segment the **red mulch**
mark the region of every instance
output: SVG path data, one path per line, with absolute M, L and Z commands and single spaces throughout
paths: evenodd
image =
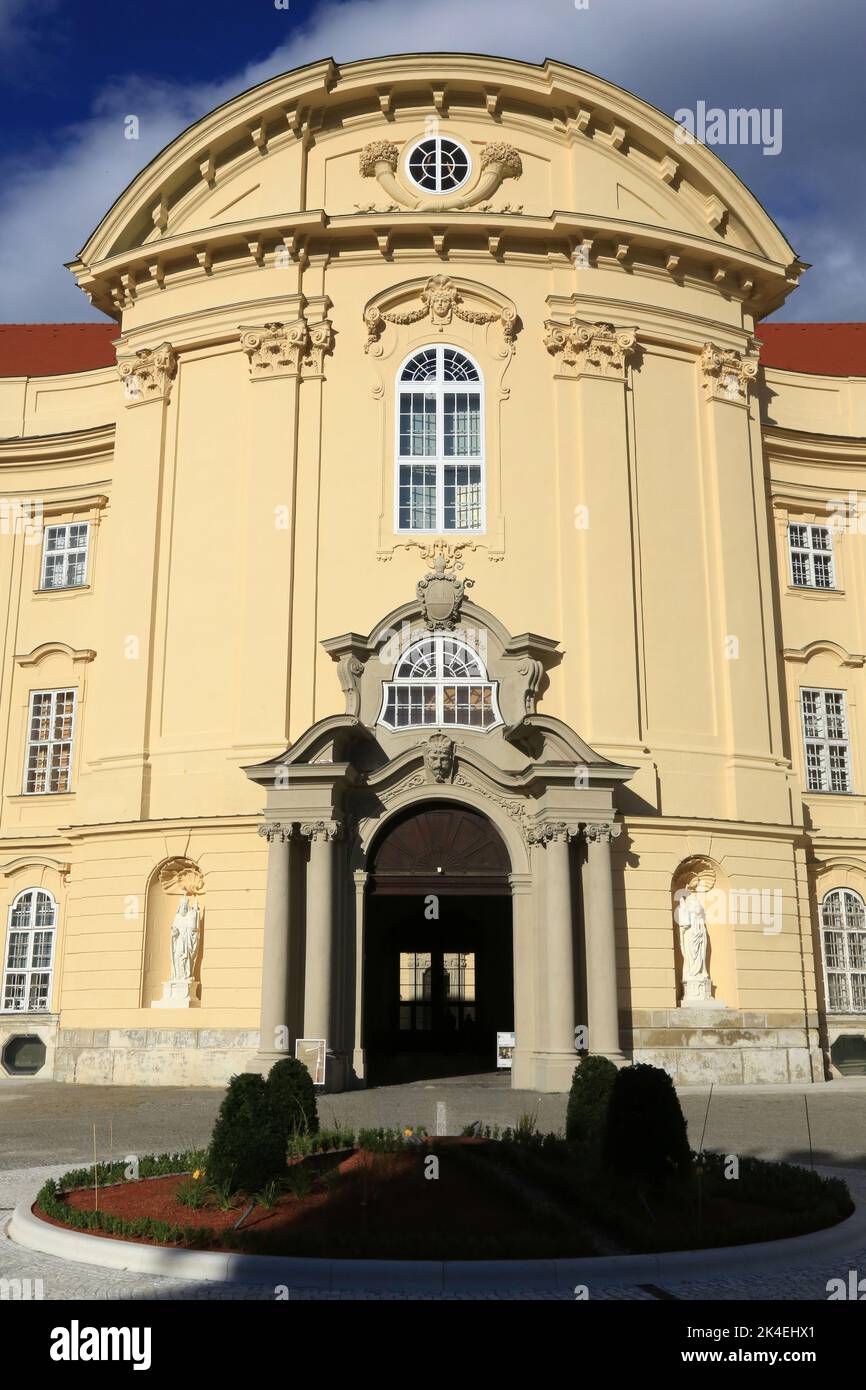
M 326 1237 L 330 1234 L 363 1236 L 369 1230 L 375 1230 L 378 1241 L 392 1233 L 398 1239 L 409 1232 L 418 1237 L 441 1232 L 446 1225 L 470 1236 L 500 1235 L 515 1224 L 515 1201 L 456 1165 L 441 1161 L 438 1180 L 424 1178 L 424 1161 L 428 1151 L 422 1150 L 378 1155 L 358 1150 L 339 1161 L 340 1181 L 329 1193 L 319 1185 L 303 1199 L 285 1193 L 272 1209 L 255 1206 L 241 1227 L 242 1234 L 267 1236 L 268 1253 L 276 1253 L 272 1242 L 282 1233 Z M 185 1227 L 209 1228 L 214 1234 L 209 1250 L 227 1249 L 220 1237 L 234 1227 L 250 1200 L 239 1197 L 231 1211 L 221 1211 L 212 1198 L 206 1206 L 195 1210 L 176 1201 L 177 1188 L 188 1179 L 177 1174 L 100 1188 L 97 1209 L 131 1220 L 145 1216 Z M 70 1191 L 64 1198 L 69 1205 L 88 1212 L 95 1210 L 93 1188 Z M 322 1154 L 303 1162 L 320 1168 Z

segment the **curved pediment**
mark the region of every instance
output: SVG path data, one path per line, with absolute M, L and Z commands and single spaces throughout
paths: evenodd
M 475 55 L 439 54 L 390 57 L 341 65 L 328 60 L 277 76 L 231 100 L 184 131 L 135 178 L 92 234 L 72 268 L 96 304 L 115 314 L 143 292 L 181 278 L 228 269 L 285 267 L 340 245 L 355 250 L 365 240 L 388 256 L 394 237 L 474 237 L 496 257 L 511 236 L 543 255 L 563 241 L 623 256 L 684 246 L 703 260 L 713 252 L 739 260 L 752 280 L 769 274 L 782 298 L 800 271 L 793 250 L 757 201 L 713 152 L 700 142 L 682 144 L 682 126 L 644 101 L 593 75 L 550 60 L 541 65 Z M 464 149 L 471 173 L 454 195 L 425 196 L 412 181 L 407 160 L 431 123 Z

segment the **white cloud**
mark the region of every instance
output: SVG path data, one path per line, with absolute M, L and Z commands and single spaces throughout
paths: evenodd
M 855 226 L 866 217 L 866 193 L 854 182 L 857 120 L 852 118 L 858 84 L 859 0 L 835 0 L 835 16 L 824 43 L 832 45 L 823 67 L 814 63 L 815 7 L 792 0 L 729 0 L 725 6 L 685 6 L 675 0 L 589 0 L 589 9 L 576 9 L 573 0 L 533 0 L 533 4 L 503 4 L 501 0 L 438 0 L 435 9 L 401 0 L 329 0 L 263 62 L 247 64 L 225 80 L 188 86 L 136 76 L 108 84 L 95 97 L 90 118 L 0 164 L 5 199 L 0 224 L 0 275 L 5 319 L 81 319 L 88 307 L 62 263 L 72 257 L 128 181 L 185 126 L 240 91 L 279 72 L 332 54 L 339 62 L 384 53 L 423 51 L 452 34 L 460 41 L 446 47 L 538 60 L 551 55 L 598 73 L 669 111 L 702 99 L 721 105 L 783 106 L 786 144 L 775 161 L 780 180 L 752 152 L 728 151 L 729 162 L 749 179 L 754 190 L 802 184 L 812 194 L 792 201 L 783 229 L 802 256 L 817 263 L 791 309 L 800 317 L 866 316 L 866 277 L 858 268 Z M 0 0 L 0 35 L 20 36 L 29 8 L 12 0 Z M 140 140 L 124 139 L 124 116 L 139 116 Z M 851 95 L 846 105 L 846 68 Z

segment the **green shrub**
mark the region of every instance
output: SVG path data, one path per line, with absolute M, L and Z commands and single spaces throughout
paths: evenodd
M 622 1177 L 661 1187 L 671 1177 L 685 1178 L 691 1171 L 692 1157 L 688 1142 L 686 1123 L 670 1076 L 663 1070 L 647 1064 L 637 1064 L 618 1071 L 611 1093 L 604 1139 L 604 1161 L 611 1171 Z
M 268 1100 L 272 1109 L 276 1126 L 288 1138 L 296 1134 L 309 1135 L 316 1133 L 319 1128 L 315 1090 L 310 1072 L 302 1062 L 292 1057 L 285 1057 L 273 1065 L 266 1080 Z
M 253 1193 L 263 1190 L 268 1182 L 285 1174 L 286 1134 L 276 1121 L 270 1096 L 264 1077 L 248 1073 L 232 1077 L 215 1124 L 206 1163 L 209 1182 L 216 1188 L 225 1187 L 229 1192 L 241 1191 Z
M 566 1137 L 569 1141 L 590 1142 L 603 1142 L 610 1097 L 619 1069 L 605 1056 L 584 1056 L 574 1071 L 566 1115 Z

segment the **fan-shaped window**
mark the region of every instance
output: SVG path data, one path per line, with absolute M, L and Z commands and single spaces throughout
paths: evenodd
M 442 727 L 464 727 L 486 730 L 502 722 L 497 700 L 496 683 L 489 680 L 483 662 L 468 645 L 456 638 L 445 634 L 434 634 L 412 644 L 397 663 L 392 680 L 385 684 L 383 704 L 379 722 L 394 730 L 421 726 Z
M 10 908 L 7 936 L 2 998 L 2 1011 L 40 1012 L 49 1010 L 57 910 L 55 900 L 48 891 L 32 888 L 17 894 Z
M 866 1013 L 866 909 L 860 895 L 848 889 L 837 889 L 825 894 L 822 905 L 822 942 L 827 985 L 827 1004 L 829 1012 Z
M 419 189 L 435 194 L 443 194 L 451 192 L 462 186 L 468 178 L 471 166 L 469 156 L 464 147 L 452 139 L 442 136 L 434 136 L 419 140 L 410 150 L 406 165 L 409 178 Z
M 396 503 L 395 527 L 398 531 L 471 532 L 484 529 L 482 380 L 477 364 L 454 346 L 436 345 L 416 351 L 403 365 L 397 380 Z

